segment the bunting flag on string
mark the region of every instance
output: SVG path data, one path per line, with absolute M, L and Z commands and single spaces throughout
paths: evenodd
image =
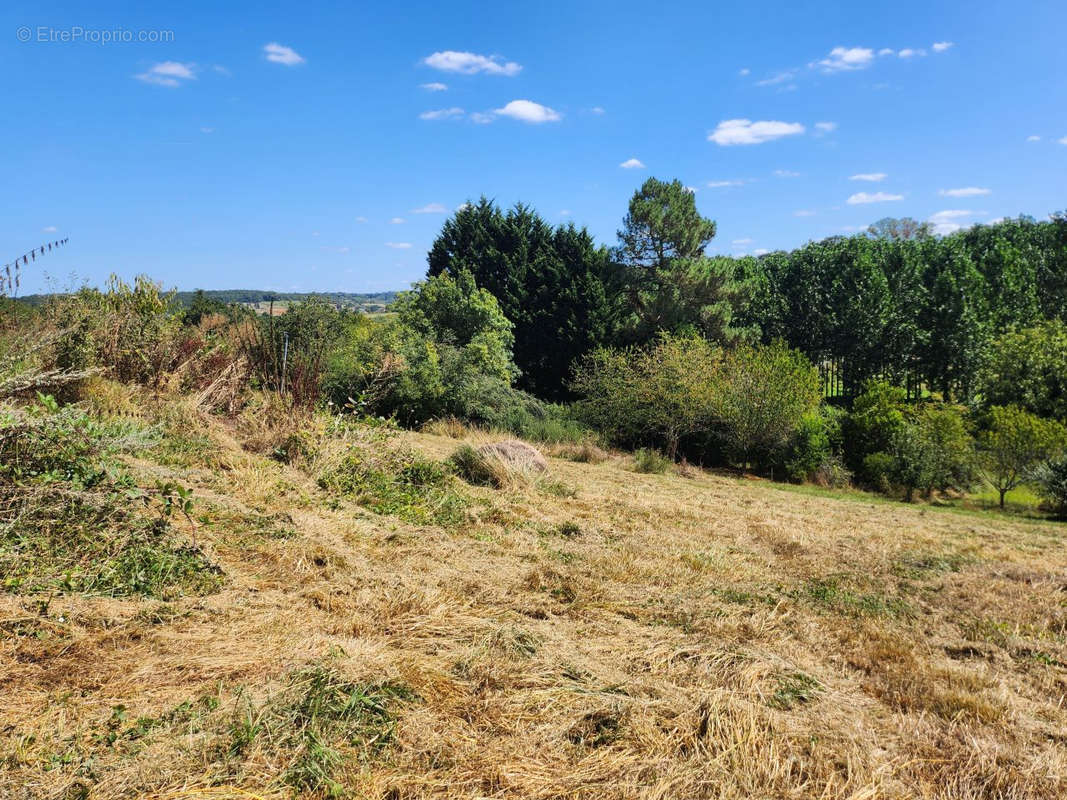
M 20 266 L 28 265 L 31 261 L 35 262 L 38 256 L 43 256 L 45 252 L 51 252 L 53 248 L 57 249 L 69 241 L 69 237 L 42 244 L 27 253 L 17 257 L 12 261 L 3 265 L 3 270 L 0 274 L 0 296 L 14 295 L 20 287 Z

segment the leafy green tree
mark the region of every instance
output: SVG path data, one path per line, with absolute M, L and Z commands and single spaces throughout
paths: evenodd
M 758 467 L 770 464 L 785 449 L 805 417 L 815 411 L 821 400 L 821 387 L 818 371 L 804 355 L 780 342 L 765 346 L 742 345 L 727 353 L 723 363 L 722 376 L 712 400 L 718 435 L 737 464 L 753 464 Z
M 514 360 L 520 371 L 519 386 L 553 400 L 568 397 L 566 383 L 572 362 L 587 351 L 610 340 L 616 315 L 613 270 L 606 249 L 596 245 L 588 231 L 569 225 L 553 228 L 529 207 L 520 204 L 504 212 L 485 196 L 476 203 L 466 205 L 447 220 L 428 254 L 429 276 L 468 269 L 478 285 L 496 298 L 505 317 L 514 324 Z
M 197 289 L 188 307 L 183 313 L 182 320 L 185 325 L 194 326 L 199 325 L 204 317 L 218 314 L 230 317 L 230 309 L 226 304 L 219 300 L 207 296 L 202 289 Z
M 707 432 L 711 425 L 713 408 L 719 385 L 718 375 L 721 361 L 720 348 L 700 337 L 662 333 L 645 348 L 632 347 L 623 349 L 599 348 L 586 356 L 576 369 L 572 387 L 579 396 L 576 408 L 581 418 L 622 444 L 648 443 L 663 444 L 669 458 L 675 458 L 680 443 L 684 437 Z
M 401 323 L 436 345 L 453 348 L 470 368 L 511 383 L 516 374 L 516 368 L 512 361 L 513 325 L 504 315 L 495 297 L 488 291 L 477 286 L 473 275 L 466 269 L 455 274 L 443 273 L 417 284 L 412 291 L 401 295 L 393 306 Z
M 1067 443 L 1067 430 L 1056 422 L 1045 420 L 1015 406 L 997 407 L 989 409 L 985 428 L 978 435 L 981 468 L 987 480 L 999 493 L 1000 508 L 1005 506 L 1005 495 L 1029 477 L 1032 471 L 1043 462 L 1060 454 Z
M 871 485 L 877 485 L 879 476 L 871 474 L 865 467 L 866 460 L 873 454 L 890 452 L 898 436 L 906 425 L 906 394 L 904 389 L 881 380 L 872 380 L 867 382 L 862 393 L 854 399 L 852 409 L 843 425 L 846 463 L 862 480 Z
M 634 194 L 623 222 L 623 228 L 618 231 L 619 245 L 616 255 L 623 264 L 651 272 L 667 270 L 676 262 L 690 260 L 703 256 L 706 247 L 716 234 L 716 222 L 701 216 L 695 206 L 695 195 L 678 180 L 667 182 L 650 177 Z
M 990 355 L 983 368 L 979 391 L 983 403 L 990 406 L 1013 404 L 1040 416 L 1067 420 L 1067 324 L 1059 320 L 1051 320 L 1032 327 L 1004 334 L 994 341 L 990 349 Z
M 991 332 L 985 280 L 975 267 L 961 239 L 949 236 L 944 240 L 930 242 L 924 249 L 928 265 L 925 280 L 927 286 L 926 303 L 919 316 L 920 326 L 923 332 L 919 350 L 927 380 L 948 401 L 958 396 L 966 401 L 970 398 Z
M 867 235 L 876 239 L 885 239 L 893 241 L 904 241 L 926 239 L 933 238 L 933 228 L 930 222 L 920 222 L 910 217 L 898 218 L 885 217 L 867 227 Z
M 738 324 L 738 310 L 747 299 L 749 288 L 731 259 L 705 257 L 705 249 L 716 233 L 716 223 L 700 215 L 695 204 L 694 193 L 677 180 L 666 182 L 650 177 L 634 194 L 618 234 L 619 242 L 614 255 L 624 268 L 622 280 L 626 309 L 623 325 L 623 338 L 636 342 L 646 341 L 660 331 L 679 332 L 691 330 L 717 342 L 726 343 L 752 332 Z

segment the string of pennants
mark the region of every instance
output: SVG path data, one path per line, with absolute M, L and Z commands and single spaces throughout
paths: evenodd
M 19 279 L 20 267 L 36 261 L 37 257 L 65 245 L 70 238 L 64 238 L 46 243 L 16 258 L 11 262 L 4 265 L 3 271 L 0 275 L 0 295 L 16 293 L 20 283 Z

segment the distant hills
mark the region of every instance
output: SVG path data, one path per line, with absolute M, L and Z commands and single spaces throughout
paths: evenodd
M 272 301 L 283 306 L 312 297 L 318 297 L 339 306 L 367 312 L 384 311 L 395 299 L 398 292 L 392 291 L 369 293 L 329 292 L 279 292 L 255 289 L 228 289 L 226 290 L 201 290 L 207 298 L 226 303 L 235 303 L 252 306 L 259 309 Z M 180 291 L 175 294 L 175 302 L 183 308 L 189 308 L 197 291 Z M 54 295 L 50 294 L 34 294 L 18 298 L 22 302 L 36 306 L 41 305 Z

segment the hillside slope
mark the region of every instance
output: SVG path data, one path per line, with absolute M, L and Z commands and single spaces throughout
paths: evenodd
M 195 488 L 195 529 L 178 516 L 172 522 L 223 570 L 218 590 L 156 597 L 103 597 L 67 592 L 1 594 L 0 796 L 16 798 L 264 798 L 329 795 L 378 798 L 1064 797 L 1067 786 L 1067 555 L 1062 526 L 794 491 L 764 482 L 700 473 L 689 476 L 636 474 L 622 455 L 596 465 L 551 458 L 553 484 L 501 490 L 471 487 L 451 478 L 467 509 L 460 523 L 415 525 L 362 507 L 349 496 L 321 487 L 313 457 L 277 459 L 280 437 L 264 414 L 229 423 L 198 413 L 188 404 L 152 412 L 168 431 L 163 445 L 127 459 L 133 473 Z M 400 433 L 358 445 L 373 450 L 404 446 L 436 461 L 447 458 L 458 440 L 425 434 Z

